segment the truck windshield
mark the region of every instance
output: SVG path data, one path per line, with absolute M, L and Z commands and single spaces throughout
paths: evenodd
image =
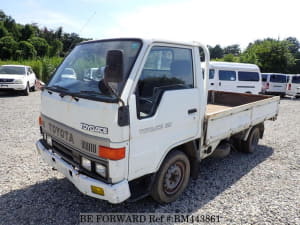
M 270 82 L 279 83 L 286 83 L 287 81 L 287 77 L 284 75 L 276 75 L 274 74 L 270 76 Z
M 292 83 L 300 83 L 300 76 L 293 76 L 292 81 Z
M 69 93 L 75 96 L 86 98 L 101 99 L 113 98 L 106 93 L 102 93 L 99 89 L 99 83 L 103 78 L 107 52 L 110 50 L 123 50 L 124 74 L 123 83 L 117 84 L 111 84 L 116 93 L 120 95 L 120 94 L 128 77 L 132 67 L 137 57 L 142 44 L 140 40 L 136 39 L 116 39 L 114 40 L 108 40 L 88 42 L 77 45 L 66 58 L 56 71 L 46 87 L 49 89 L 60 92 Z

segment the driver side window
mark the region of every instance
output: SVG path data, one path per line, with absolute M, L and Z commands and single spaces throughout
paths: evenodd
M 136 91 L 137 101 L 137 111 L 139 119 L 150 117 L 154 115 L 164 92 L 172 90 L 185 89 L 194 87 L 193 69 L 192 60 L 192 49 L 184 48 L 164 47 L 156 46 L 151 49 L 141 74 Z

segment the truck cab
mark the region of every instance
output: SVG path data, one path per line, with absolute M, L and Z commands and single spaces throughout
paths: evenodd
M 263 121 L 277 116 L 277 99 L 266 99 L 255 106 L 257 99 L 246 94 L 243 99 L 249 98 L 245 107 L 233 108 L 227 101 L 227 106 L 214 107 L 220 103 L 219 97 L 212 92 L 209 97 L 207 92 L 209 53 L 205 46 L 195 42 L 185 43 L 160 40 L 129 39 L 125 38 L 83 42 L 76 46 L 59 67 L 41 93 L 41 114 L 39 121 L 42 137 L 36 144 L 38 152 L 47 163 L 62 173 L 84 194 L 114 203 L 119 203 L 129 198 L 137 199 L 149 194 L 157 201 L 163 203 L 174 201 L 183 191 L 188 183 L 190 175 L 196 175 L 198 162 L 212 154 L 215 149 L 233 134 L 245 131 L 240 137 L 246 139 L 248 135 L 256 145 L 263 131 L 263 126 L 255 126 Z M 238 120 L 247 117 L 247 123 L 242 125 L 240 121 L 235 128 L 225 126 L 216 133 L 213 126 L 224 125 L 224 120 Z M 74 70 L 76 74 L 76 79 L 64 79 L 63 75 L 66 68 Z M 199 49 L 205 52 L 205 72 L 203 77 Z M 208 118 L 206 115 L 208 96 L 212 106 Z M 102 73 L 94 77 L 85 75 L 92 70 Z M 260 105 L 264 107 L 264 115 L 259 114 Z M 239 109 L 243 111 L 241 116 L 237 116 Z M 241 99 L 237 99 L 237 104 L 241 104 Z M 221 115 L 222 110 L 228 111 Z M 258 116 L 254 121 L 253 116 Z M 272 108 L 266 105 L 271 104 Z

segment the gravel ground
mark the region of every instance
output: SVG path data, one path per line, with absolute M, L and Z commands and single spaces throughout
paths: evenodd
M 220 215 L 220 224 L 268 224 L 272 225 L 287 224 L 300 224 L 300 111 L 300 100 L 282 99 L 280 107 L 280 114 L 277 121 L 273 122 L 269 121 L 265 124 L 266 129 L 264 138 L 260 143 L 259 150 L 253 154 L 245 154 L 234 152 L 224 159 L 208 159 L 201 162 L 199 179 L 191 181 L 186 191 L 176 202 L 166 205 L 160 205 L 156 203 L 149 197 L 134 203 L 128 202 L 117 205 L 112 205 L 106 202 L 85 196 L 75 189 L 71 183 L 40 160 L 34 151 L 34 143 L 40 136 L 37 122 L 40 102 L 39 92 L 34 92 L 28 97 L 10 94 L 0 94 L 0 224 L 79 224 L 79 212 L 138 212 L 161 213 L 193 213 L 199 215 Z

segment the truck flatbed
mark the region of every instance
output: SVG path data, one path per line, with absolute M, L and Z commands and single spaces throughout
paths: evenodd
M 209 145 L 217 141 L 228 138 L 232 135 L 263 122 L 266 120 L 275 119 L 278 113 L 280 97 L 276 96 L 256 95 L 251 94 L 214 91 L 209 91 L 208 96 L 208 103 L 206 107 L 206 112 L 205 119 L 207 128 L 205 138 L 205 144 Z

